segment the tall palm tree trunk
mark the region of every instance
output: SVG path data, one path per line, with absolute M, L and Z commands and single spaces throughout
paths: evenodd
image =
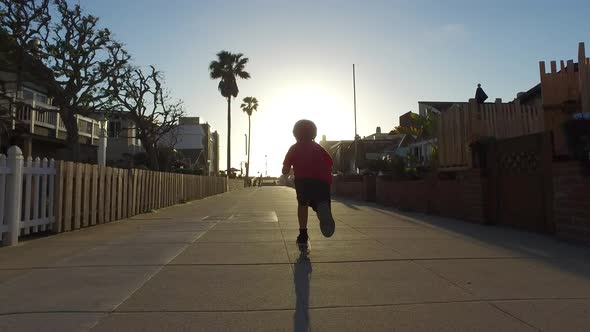
M 228 122 L 227 131 L 228 129 L 227 136 L 227 164 L 226 175 L 230 176 L 229 175 L 230 170 L 231 166 L 231 96 L 227 98 L 228 104 Z
M 248 131 L 248 142 L 247 155 L 246 174 L 246 180 L 249 181 L 249 176 L 250 158 L 250 152 L 251 134 L 251 117 L 252 116 L 248 115 L 249 124 Z

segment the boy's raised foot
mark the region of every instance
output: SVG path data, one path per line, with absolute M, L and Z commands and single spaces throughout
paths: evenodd
M 320 221 L 320 227 L 322 234 L 326 237 L 330 237 L 334 234 L 335 230 L 335 222 L 332 215 L 330 206 L 329 202 L 321 202 L 317 204 L 316 212 L 317 216 Z

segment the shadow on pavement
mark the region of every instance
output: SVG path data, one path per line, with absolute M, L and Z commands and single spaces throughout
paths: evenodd
M 309 317 L 309 297 L 312 266 L 310 259 L 304 259 L 300 258 L 294 265 L 294 279 L 296 298 L 296 307 L 294 317 L 294 332 L 308 331 L 310 322 Z
M 562 240 L 550 234 L 536 233 L 500 225 L 485 225 L 457 219 L 408 211 L 404 211 L 370 202 L 363 202 L 337 197 L 334 201 L 356 210 L 360 208 L 371 208 L 386 215 L 394 215 L 414 223 L 448 232 L 456 236 L 463 237 L 485 244 L 500 247 L 541 260 L 561 270 L 590 278 L 590 246 L 578 243 Z

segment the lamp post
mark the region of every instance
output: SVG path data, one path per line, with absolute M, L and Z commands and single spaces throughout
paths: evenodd
M 106 160 L 107 138 L 107 120 L 104 113 L 100 113 L 100 114 L 97 120 L 99 121 L 99 128 L 100 126 L 99 133 L 98 158 L 98 166 L 106 166 Z
M 268 176 L 268 168 L 267 155 L 265 155 L 265 176 Z

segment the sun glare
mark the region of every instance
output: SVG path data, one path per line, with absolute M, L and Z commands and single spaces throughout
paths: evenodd
M 344 139 L 352 139 L 354 132 L 353 114 L 350 99 L 346 94 L 336 92 L 322 85 L 311 83 L 298 83 L 282 87 L 264 104 L 264 112 L 259 113 L 259 118 L 256 123 L 257 132 L 265 134 L 252 138 L 257 150 L 252 152 L 252 169 L 256 172 L 266 170 L 266 162 L 268 162 L 268 175 L 278 175 L 285 154 L 288 149 L 295 141 L 291 133 L 293 124 L 299 119 L 308 119 L 316 123 L 318 130 L 317 143 L 325 134 L 329 140 Z

